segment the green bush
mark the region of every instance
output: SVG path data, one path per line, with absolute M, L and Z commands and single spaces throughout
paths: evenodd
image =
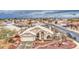
M 7 39 L 14 34 L 15 34 L 15 32 L 7 29 L 1 29 L 0 34 L 0 39 Z

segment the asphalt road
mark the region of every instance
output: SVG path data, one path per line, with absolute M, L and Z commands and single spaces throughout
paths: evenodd
M 53 26 L 60 31 L 63 32 L 68 35 L 72 38 L 73 38 L 77 41 L 79 42 L 79 33 L 78 33 L 68 30 L 64 27 L 57 25 L 51 25 Z

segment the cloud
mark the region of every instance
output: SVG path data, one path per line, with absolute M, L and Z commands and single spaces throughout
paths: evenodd
M 27 18 L 29 18 L 30 17 L 34 18 L 37 17 L 35 18 L 40 17 L 57 17 L 55 18 L 59 17 L 57 18 L 66 17 L 68 18 L 71 17 L 69 18 L 74 17 L 79 17 L 79 10 L 0 10 L 0 18 L 9 18 L 7 17 L 12 18 L 24 18 L 22 17 Z
M 5 14 L 11 14 L 17 11 L 13 10 L 0 10 L 0 13 Z

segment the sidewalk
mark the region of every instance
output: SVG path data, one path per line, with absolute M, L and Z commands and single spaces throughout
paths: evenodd
M 66 29 L 74 32 L 79 33 L 79 31 L 74 30 L 69 28 Z

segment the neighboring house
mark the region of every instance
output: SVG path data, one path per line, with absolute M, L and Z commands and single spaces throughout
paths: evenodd
M 19 31 L 21 28 L 18 27 L 11 24 L 7 25 L 3 28 L 5 28 L 11 30 Z
M 22 40 L 20 41 L 33 41 L 37 39 L 42 40 L 50 40 L 52 39 L 48 39 L 52 37 L 53 33 L 51 30 L 42 26 L 38 26 L 40 25 L 29 28 L 23 32 L 21 33 L 20 34 Z

